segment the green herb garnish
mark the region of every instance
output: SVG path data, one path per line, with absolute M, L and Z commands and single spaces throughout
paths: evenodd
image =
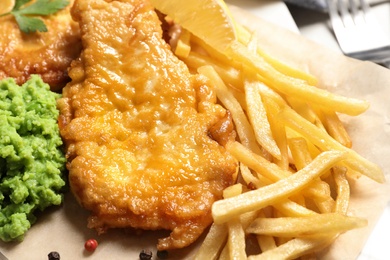
M 55 13 L 63 9 L 69 4 L 69 0 L 38 0 L 31 4 L 25 5 L 33 0 L 16 0 L 13 9 L 9 12 L 0 15 L 0 16 L 13 15 L 21 31 L 26 33 L 37 32 L 35 31 L 43 32 L 47 32 L 47 27 L 41 19 L 31 16 L 47 16 Z

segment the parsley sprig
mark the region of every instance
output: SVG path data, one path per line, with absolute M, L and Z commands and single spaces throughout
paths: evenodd
M 63 9 L 69 4 L 69 0 L 36 0 L 33 4 L 25 5 L 33 0 L 16 0 L 13 9 L 9 12 L 0 15 L 0 16 L 13 15 L 21 31 L 26 33 L 30 33 L 38 31 L 41 32 L 47 32 L 47 28 L 44 22 L 40 19 L 32 16 L 47 16 L 55 13 Z

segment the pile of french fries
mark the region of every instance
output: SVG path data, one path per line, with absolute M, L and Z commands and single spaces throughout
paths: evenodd
M 351 149 L 352 142 L 338 114 L 345 114 L 351 116 L 359 115 L 367 109 L 370 104 L 361 100 L 340 96 L 317 87 L 317 80 L 314 76 L 290 67 L 274 59 L 259 49 L 254 34 L 237 24 L 238 41 L 224 51 L 214 48 L 184 29 L 172 47 L 178 57 L 183 60 L 192 71 L 206 76 L 214 87 L 219 102 L 231 112 L 237 134 L 237 141 L 228 143 L 225 148 L 239 161 L 239 173 L 237 183 L 224 191 L 224 199 L 214 203 L 212 210 L 214 221 L 204 241 L 196 255 L 196 259 L 295 259 L 301 257 L 307 259 L 315 258 L 315 253 L 330 245 L 339 235 L 349 230 L 366 226 L 367 220 L 348 214 L 348 207 L 350 196 L 350 182 L 364 175 L 380 183 L 384 182 L 384 176 L 380 167 L 362 157 Z

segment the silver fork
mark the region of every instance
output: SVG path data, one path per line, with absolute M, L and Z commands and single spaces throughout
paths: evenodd
M 334 33 L 341 49 L 344 54 L 357 59 L 368 60 L 390 67 L 390 39 L 382 30 L 379 24 L 371 12 L 370 7 L 366 1 L 367 0 L 327 0 L 328 7 L 330 18 Z

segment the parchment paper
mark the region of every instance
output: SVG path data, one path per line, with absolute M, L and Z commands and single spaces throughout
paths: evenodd
M 389 180 L 390 160 L 389 156 L 390 144 L 390 71 L 377 65 L 366 62 L 356 61 L 342 56 L 306 40 L 300 36 L 268 23 L 256 17 L 237 8 L 230 7 L 238 21 L 257 32 L 259 39 L 259 46 L 277 58 L 314 74 L 320 79 L 321 86 L 334 92 L 349 96 L 365 99 L 371 103 L 370 109 L 361 116 L 354 118 L 343 118 L 354 142 L 353 148 L 367 158 L 381 166 Z M 23 243 L 0 243 L 0 251 L 12 260 L 29 259 L 47 259 L 47 254 L 51 251 L 59 251 L 62 259 L 138 259 L 139 253 L 142 249 L 151 249 L 155 254 L 155 247 L 158 237 L 166 236 L 165 232 L 145 232 L 141 235 L 121 230 L 113 230 L 104 235 L 99 236 L 92 230 L 86 229 L 88 213 L 81 208 L 75 201 L 71 193 L 67 193 L 63 205 L 59 207 L 54 207 L 46 211 L 39 216 L 38 221 L 28 232 Z M 368 227 L 346 233 L 339 237 L 335 243 L 321 254 L 321 259 L 356 259 L 372 229 L 390 198 L 390 184 L 379 184 L 363 176 L 352 188 L 351 214 L 369 219 Z M 190 259 L 202 238 L 198 242 L 189 248 L 171 253 L 169 259 Z M 84 242 L 90 238 L 96 238 L 99 243 L 97 250 L 91 254 L 84 251 Z

